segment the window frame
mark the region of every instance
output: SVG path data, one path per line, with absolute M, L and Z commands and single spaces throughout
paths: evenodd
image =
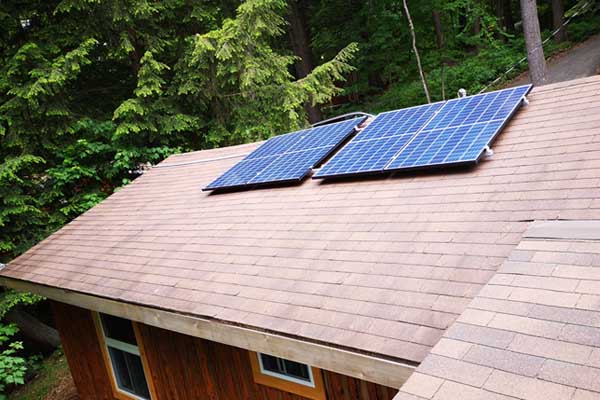
M 265 353 L 261 353 L 249 351 L 249 357 L 255 383 L 267 386 L 314 400 L 325 400 L 326 396 L 324 387 L 322 371 L 319 369 L 298 361 L 283 358 Z M 265 369 L 262 360 L 261 354 L 267 355 L 281 359 L 304 364 L 308 367 L 310 382 L 297 378 Z
M 140 357 L 144 375 L 150 396 L 150 400 L 156 399 L 152 377 L 148 368 L 143 344 L 137 323 L 134 321 L 129 320 L 133 329 L 137 346 L 111 338 L 106 336 L 104 326 L 101 319 L 101 313 L 97 312 L 92 312 L 97 335 L 102 352 L 106 369 L 108 373 L 113 395 L 119 400 L 148 400 L 135 394 L 120 388 L 118 382 L 108 347 L 112 347 L 118 350 L 135 355 Z
M 257 353 L 260 369 L 261 373 L 267 375 L 273 376 L 273 377 L 285 380 L 312 388 L 316 387 L 313 374 L 312 369 L 308 364 L 301 363 L 295 362 L 303 365 L 307 367 L 309 378 L 309 380 L 305 380 L 289 375 L 269 370 L 264 367 L 264 363 L 262 355 L 273 357 L 280 360 L 286 360 L 281 357 L 272 356 L 264 353 Z M 288 361 L 296 362 L 292 360 L 287 360 Z

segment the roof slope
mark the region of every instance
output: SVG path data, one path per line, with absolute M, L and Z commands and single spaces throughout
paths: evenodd
M 508 259 L 448 331 L 403 387 L 396 400 L 434 399 L 439 400 L 471 399 L 490 400 L 538 399 L 555 400 L 583 400 L 600 399 L 600 267 L 600 221 L 574 222 L 555 221 L 550 223 L 534 224 Z
M 600 112 L 600 79 L 596 77 L 535 89 L 529 97 L 530 105 L 521 109 L 494 144 L 495 155 L 474 168 L 399 175 L 395 177 L 327 183 L 310 180 L 296 186 L 211 195 L 200 189 L 257 145 L 247 145 L 173 156 L 10 263 L 0 275 L 205 317 L 409 361 L 420 362 L 518 244 L 531 219 L 600 219 Z

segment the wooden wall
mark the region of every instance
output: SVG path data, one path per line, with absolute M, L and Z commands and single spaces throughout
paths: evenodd
M 248 354 L 246 350 L 180 334 L 157 328 L 139 324 L 139 330 L 146 353 L 146 359 L 155 387 L 157 400 L 306 400 L 302 397 L 254 383 Z M 61 333 L 65 354 L 67 358 L 82 400 L 113 399 L 111 389 L 90 312 L 76 307 L 55 303 L 54 308 L 58 328 Z M 397 390 L 327 371 L 322 371 L 328 400 L 392 400 Z
M 90 311 L 56 302 L 52 302 L 52 306 L 55 322 L 59 330 L 62 344 L 77 390 L 82 400 L 114 400 L 113 394 L 100 345 L 96 333 L 96 329 Z

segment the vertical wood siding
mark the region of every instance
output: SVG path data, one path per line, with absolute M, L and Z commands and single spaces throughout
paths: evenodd
M 157 400 L 306 400 L 303 397 L 254 383 L 248 354 L 246 350 L 180 334 L 157 328 L 139 324 L 139 330 L 146 353 L 146 359 L 156 388 Z M 66 356 L 69 361 L 73 375 L 83 399 L 112 399 L 110 385 L 104 368 L 99 346 L 89 311 L 66 305 L 56 303 L 54 308 Z M 328 400 L 392 400 L 397 390 L 327 371 L 322 371 Z M 82 363 L 95 368 L 84 373 L 77 371 Z M 98 395 L 91 393 L 92 387 L 98 387 Z M 71 334 L 72 326 L 77 326 L 76 333 Z M 102 379 L 98 380 L 92 373 L 100 374 Z M 92 354 L 88 354 L 87 346 L 92 349 Z M 70 331 L 65 336 L 62 331 Z
M 52 306 L 55 322 L 59 331 L 64 353 L 67 359 L 78 392 L 82 400 L 110 400 L 114 399 L 100 344 L 97 337 L 94 322 L 90 311 L 56 302 L 52 302 Z

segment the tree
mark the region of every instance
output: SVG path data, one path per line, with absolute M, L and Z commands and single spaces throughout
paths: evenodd
M 436 37 L 436 44 L 438 49 L 442 49 L 444 45 L 444 37 L 441 16 L 439 10 L 434 9 L 433 11 L 432 9 L 432 14 L 434 25 Z
M 514 32 L 514 22 L 512 12 L 512 0 L 495 0 L 494 5 L 495 13 L 498 21 L 501 28 L 508 32 Z
M 303 1 L 299 0 L 289 0 L 289 12 L 288 16 L 289 26 L 289 36 L 293 50 L 298 59 L 295 64 L 297 77 L 302 78 L 306 77 L 314 68 L 312 50 L 309 45 L 308 29 Z M 322 117 L 321 113 L 318 107 L 309 103 L 305 105 L 309 121 L 313 123 L 320 121 Z
M 524 34 L 526 44 L 529 69 L 529 73 L 532 83 L 537 86 L 544 85 L 547 79 L 547 70 L 542 43 L 539 23 L 537 9 L 537 5 L 535 0 L 520 0 Z
M 513 34 L 515 30 L 512 7 L 512 0 L 501 0 L 504 4 L 503 11 L 503 27 L 509 32 Z
M 554 38 L 556 42 L 563 42 L 566 38 L 566 32 L 563 26 L 564 20 L 564 5 L 563 0 L 552 0 L 553 30 L 558 30 Z
M 412 19 L 407 4 L 407 0 L 403 0 L 403 6 L 405 11 L 409 26 L 411 34 L 412 40 L 412 46 L 415 56 L 424 92 L 428 103 L 431 103 L 431 99 L 424 72 L 422 67 L 418 49 L 416 45 L 416 36 L 414 27 Z
M 145 166 L 156 163 L 172 153 L 259 140 L 307 125 L 306 106 L 326 103 L 341 90 L 337 87 L 352 69 L 350 63 L 358 49 L 355 44 L 342 43 L 330 57 L 297 78 L 289 72 L 297 60 L 280 39 L 286 34 L 288 8 L 285 0 L 250 0 L 237 7 L 238 1 L 208 1 L 199 2 L 130 0 L 101 2 L 72 0 L 52 1 L 31 0 L 26 2 L 0 2 L 0 18 L 4 29 L 0 35 L 0 245 L 0 262 L 6 262 L 51 232 L 108 196 L 114 189 L 134 179 Z

